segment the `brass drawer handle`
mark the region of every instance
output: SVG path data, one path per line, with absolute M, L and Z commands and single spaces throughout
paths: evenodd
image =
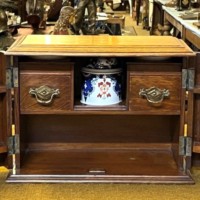
M 170 93 L 169 90 L 165 89 L 161 90 L 161 89 L 154 87 L 150 87 L 152 88 L 144 89 L 145 88 L 140 89 L 139 94 L 140 96 L 145 97 L 146 97 L 147 101 L 150 103 L 154 104 L 158 104 L 162 102 L 164 98 L 165 97 L 169 97 Z
M 29 93 L 29 94 L 34 95 L 38 103 L 45 105 L 51 104 L 53 100 L 54 95 L 55 96 L 58 96 L 60 93 L 59 89 L 54 89 L 49 87 L 45 85 L 44 85 L 42 86 L 41 86 L 37 88 L 30 88 Z

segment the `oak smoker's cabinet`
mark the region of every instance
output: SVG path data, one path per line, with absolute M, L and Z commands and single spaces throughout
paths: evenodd
M 1 111 L 5 117 L 1 121 L 1 128 L 10 140 L 7 159 L 10 172 L 7 178 L 7 182 L 94 182 L 135 183 L 194 183 L 190 175 L 192 147 L 192 134 L 191 127 L 188 123 L 188 115 L 191 106 L 188 97 L 191 92 L 188 88 L 191 84 L 194 70 L 189 64 L 189 60 L 196 55 L 183 41 L 173 37 L 145 36 L 69 36 L 44 35 L 28 35 L 17 40 L 5 53 L 8 62 L 6 66 L 7 76 L 7 87 L 1 86 Z M 80 104 L 81 95 L 82 67 L 86 66 L 92 57 L 118 58 L 122 70 L 122 103 L 106 106 L 96 106 Z M 9 116 L 4 113 L 5 107 L 9 108 Z M 7 94 L 9 98 L 5 106 L 4 98 Z M 3 145 L 0 150 L 5 153 L 6 149 Z M 14 124 L 13 132 L 9 127 Z M 8 117 L 8 122 L 2 121 Z M 46 104 L 47 100 L 52 103 Z M 2 126 L 3 122 L 7 126 Z

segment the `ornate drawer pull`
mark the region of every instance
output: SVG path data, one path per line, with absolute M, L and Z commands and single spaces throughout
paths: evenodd
M 161 89 L 154 87 L 152 87 L 148 89 L 140 89 L 139 94 L 141 96 L 146 97 L 147 101 L 151 103 L 156 104 L 161 103 L 163 101 L 164 97 L 169 97 L 170 93 L 167 89 L 163 89 L 162 91 Z
M 58 96 L 60 93 L 59 89 L 54 89 L 44 85 L 42 86 L 41 86 L 37 88 L 33 89 L 34 88 L 30 88 L 29 93 L 29 94 L 34 95 L 35 95 L 37 102 L 44 105 L 47 105 L 52 103 L 53 99 L 54 96 Z

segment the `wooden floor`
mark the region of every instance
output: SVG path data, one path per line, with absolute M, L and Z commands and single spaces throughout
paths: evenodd
M 137 35 L 139 36 L 140 35 L 150 35 L 150 32 L 147 30 L 143 29 L 141 22 L 140 21 L 139 25 L 136 24 L 136 20 L 135 17 L 130 15 L 129 11 L 114 11 L 114 15 L 122 15 L 120 16 L 124 15 L 125 17 L 125 28 L 126 26 L 130 27 L 128 26 L 133 26 Z M 107 13 L 108 10 L 108 13 L 111 11 L 109 7 L 107 6 L 105 6 L 105 11 L 103 11 Z
M 120 16 L 124 15 L 125 17 L 125 27 L 128 26 L 133 26 L 137 35 L 139 36 L 140 35 L 150 35 L 150 32 L 144 29 L 143 28 L 141 22 L 137 26 L 135 16 L 131 15 L 129 10 L 124 11 L 120 11 L 112 10 L 110 6 L 106 4 L 104 4 L 104 12 L 108 14 L 113 13 L 111 14 L 118 15 L 122 15 Z
M 125 13 L 125 26 L 133 26 L 135 30 L 137 35 L 140 36 L 138 35 L 143 35 L 147 36 L 145 35 L 150 35 L 149 30 L 148 32 L 145 28 L 144 30 L 141 23 L 138 24 L 140 25 L 137 25 L 135 20 L 132 16 L 131 17 L 129 13 Z

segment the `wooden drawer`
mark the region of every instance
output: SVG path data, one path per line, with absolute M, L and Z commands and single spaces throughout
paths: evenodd
M 166 73 L 160 72 L 130 72 L 129 88 L 130 92 L 129 97 L 129 110 L 134 111 L 163 111 L 170 112 L 172 111 L 180 113 L 181 91 L 181 72 Z
M 71 67 L 69 66 L 63 69 L 55 66 L 55 70 L 51 67 L 48 71 L 48 68 L 39 70 L 40 69 L 24 69 L 20 71 L 20 103 L 21 113 L 28 113 L 33 112 L 40 113 L 44 112 L 45 113 L 49 113 L 57 111 L 62 111 L 73 110 L 73 73 Z

